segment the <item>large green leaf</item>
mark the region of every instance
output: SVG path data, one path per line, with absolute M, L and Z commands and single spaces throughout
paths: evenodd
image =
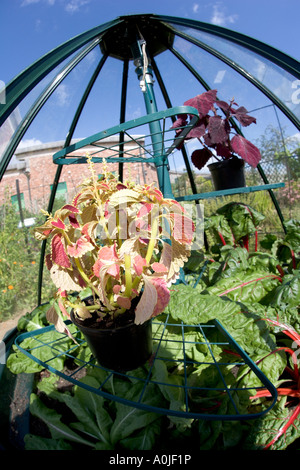
M 276 404 L 273 409 L 261 419 L 256 421 L 253 426 L 249 429 L 244 445 L 245 450 L 251 449 L 252 450 L 261 450 L 272 441 L 276 434 L 287 422 L 293 410 L 294 409 L 286 407 L 286 398 L 282 397 Z M 270 448 L 272 450 L 284 450 L 299 437 L 300 416 L 298 416 L 297 420 L 286 430 Z
M 169 404 L 169 409 L 174 410 L 180 412 L 189 411 L 187 407 L 184 384 L 184 377 L 177 374 L 169 374 L 165 362 L 157 360 L 154 365 L 152 380 L 158 382 L 158 386 L 163 395 Z M 172 423 L 175 423 L 180 430 L 183 431 L 192 424 L 193 420 L 194 419 L 171 416 L 169 418 Z
M 231 229 L 235 239 L 237 241 L 247 235 L 255 232 L 258 226 L 265 218 L 265 216 L 253 208 L 244 204 L 240 203 L 229 203 L 222 207 L 217 210 L 217 214 L 222 214 L 226 219 Z
M 36 337 L 27 337 L 20 345 L 24 350 L 33 351 L 34 356 L 39 360 L 46 363 L 51 359 L 51 366 L 58 370 L 63 370 L 66 357 L 62 353 L 55 358 L 52 348 L 46 347 L 37 347 Z M 26 355 L 14 345 L 13 347 L 13 351 L 8 358 L 7 363 L 8 368 L 14 373 L 16 374 L 24 372 L 27 373 L 34 373 L 42 370 L 43 366 L 34 361 Z M 67 336 L 63 336 L 54 330 L 43 334 L 43 342 L 48 344 L 55 343 L 55 350 L 63 353 L 69 349 L 71 345 L 71 341 Z
M 271 303 L 271 305 L 282 308 L 283 310 L 290 307 L 295 307 L 299 306 L 300 302 L 300 272 L 296 272 L 292 275 L 286 275 L 283 280 L 282 284 L 278 286 L 274 293 Z
M 31 450 L 38 451 L 45 450 L 49 451 L 56 450 L 72 450 L 72 446 L 67 442 L 63 439 L 55 439 L 42 437 L 30 434 L 27 434 L 24 438 L 25 450 Z
M 61 415 L 57 413 L 55 409 L 50 409 L 41 401 L 37 395 L 33 393 L 30 398 L 30 410 L 32 415 L 36 416 L 44 422 L 47 426 L 50 432 L 53 439 L 62 439 L 79 444 L 87 445 L 92 447 L 93 445 L 90 441 L 85 439 L 71 429 L 68 425 L 64 424 L 61 420 Z
M 105 401 L 103 397 L 83 388 L 77 385 L 74 389 L 74 394 L 61 393 L 51 394 L 51 398 L 56 398 L 65 403 L 78 419 L 78 422 L 71 424 L 72 429 L 76 429 L 90 437 L 101 442 L 104 449 L 111 449 L 110 436 L 110 429 L 112 425 L 112 419 L 107 411 L 105 407 Z M 94 377 L 87 376 L 80 381 L 91 388 L 99 389 L 100 384 Z
M 161 416 L 146 410 L 133 407 L 117 402 L 116 405 L 116 417 L 111 429 L 110 438 L 113 445 L 120 440 L 126 438 L 136 431 L 145 427 L 160 417 Z M 142 402 L 146 406 L 162 406 L 162 397 L 158 389 L 155 385 L 151 384 L 146 389 Z M 143 387 L 143 383 L 136 383 L 129 386 L 126 394 L 123 398 L 126 400 L 130 400 L 134 401 L 139 399 Z
M 140 450 L 151 450 L 154 446 L 157 438 L 161 432 L 161 420 L 158 419 L 152 422 L 138 431 L 134 433 L 130 436 L 120 441 L 120 445 L 125 448 L 131 450 L 135 451 Z
M 178 285 L 172 293 L 170 302 L 167 310 L 175 320 L 181 320 L 187 324 L 193 324 L 206 323 L 217 318 L 223 326 L 239 345 L 247 352 L 251 354 L 254 351 L 268 352 L 275 347 L 274 341 L 267 326 L 255 312 L 255 305 L 252 304 L 253 310 L 241 302 L 219 297 L 211 293 L 199 294 L 195 295 L 194 289 L 190 286 Z
M 205 293 L 221 296 L 226 296 L 232 300 L 238 301 L 259 302 L 270 292 L 278 286 L 281 278 L 273 273 L 269 273 L 250 270 L 247 272 L 239 272 L 229 278 L 220 279 L 217 283 L 209 287 L 205 291 Z

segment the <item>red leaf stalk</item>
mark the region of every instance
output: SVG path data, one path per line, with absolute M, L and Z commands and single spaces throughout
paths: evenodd
M 275 436 L 263 449 L 264 450 L 268 449 L 270 447 L 278 440 L 281 435 L 285 434 L 285 433 L 291 424 L 292 425 L 297 418 L 300 413 L 300 402 L 295 408 L 293 412 L 287 422 L 284 426 L 280 428 Z
M 226 244 L 226 242 L 223 236 L 219 231 L 218 234 L 221 240 L 223 245 L 225 246 Z
M 249 284 L 263 280 L 267 278 L 271 278 L 278 279 L 281 283 L 282 281 L 281 277 L 271 274 L 269 275 L 263 276 L 263 277 L 251 280 L 243 283 L 237 286 L 235 286 L 217 295 L 221 296 L 226 294 L 230 292 L 240 288 Z

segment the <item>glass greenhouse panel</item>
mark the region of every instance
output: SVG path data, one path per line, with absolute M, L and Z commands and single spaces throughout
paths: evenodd
M 47 120 L 53 116 L 53 110 L 51 114 L 51 106 L 62 104 L 64 110 L 69 99 L 68 92 L 65 84 L 60 83 L 80 61 L 84 57 L 91 51 L 91 54 L 85 59 L 87 64 L 84 69 L 88 70 L 91 65 L 93 54 L 94 45 L 82 49 L 79 53 L 73 54 L 38 82 L 36 85 L 13 110 L 10 115 L 4 122 L 0 129 L 0 145 L 2 164 L 6 165 L 11 155 L 16 149 L 19 144 L 24 145 L 51 141 L 51 133 L 57 126 L 57 119 L 53 119 L 52 124 L 50 120 L 47 128 Z M 41 117 L 40 112 L 50 98 L 50 113 L 44 122 L 40 121 L 40 125 L 35 129 L 32 125 L 35 121 L 36 116 Z M 66 137 L 66 132 L 58 137 L 52 137 L 53 140 L 60 138 L 63 139 Z M 26 139 L 30 141 L 24 144 L 24 135 L 28 131 Z M 40 127 L 43 129 L 44 135 L 40 135 Z M 77 74 L 77 88 L 79 78 Z M 80 65 L 77 73 L 80 73 Z
M 224 38 L 219 38 L 212 34 L 194 29 L 183 27 L 178 28 L 177 24 L 176 27 L 191 37 L 199 40 L 219 53 L 242 69 L 245 73 L 250 75 L 260 83 L 275 96 L 299 119 L 300 115 L 299 85 L 299 81 L 292 75 L 261 55 L 254 52 L 231 41 Z

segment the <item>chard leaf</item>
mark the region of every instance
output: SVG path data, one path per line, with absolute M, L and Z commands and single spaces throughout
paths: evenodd
M 265 216 L 255 209 L 251 207 L 241 203 L 237 203 L 229 203 L 223 206 L 217 210 L 217 213 L 224 216 L 228 223 L 236 241 L 241 239 L 247 235 L 255 232 L 258 226 L 265 218 Z
M 14 344 L 6 364 L 8 368 L 13 374 L 28 373 L 34 373 L 39 372 L 43 370 L 43 366 L 40 366 L 37 362 L 33 361 L 28 357 L 21 352 Z
M 282 397 L 276 404 L 269 413 L 266 414 L 261 420 L 257 420 L 254 425 L 249 430 L 244 446 L 245 450 L 261 450 L 273 439 L 277 431 L 279 431 L 287 422 L 293 409 L 286 407 L 286 397 Z M 299 437 L 299 432 L 300 418 L 298 416 L 293 425 L 288 427 L 285 433 L 272 445 L 271 450 L 284 450 Z
M 68 426 L 61 421 L 61 416 L 54 409 L 50 409 L 45 405 L 42 402 L 38 397 L 38 396 L 33 393 L 30 398 L 30 412 L 35 416 L 42 420 L 47 426 L 50 432 L 53 439 L 64 439 L 72 442 L 89 446 L 93 446 L 90 441 L 83 438 L 75 432 Z
M 110 429 L 112 424 L 112 420 L 104 406 L 104 398 L 79 386 L 74 386 L 74 395 L 63 393 L 51 394 L 52 397 L 64 402 L 72 411 L 78 419 L 79 422 L 71 425 L 73 429 L 77 429 L 89 436 L 91 436 L 103 443 L 106 449 L 111 449 L 110 438 Z M 80 381 L 94 388 L 99 388 L 100 384 L 94 377 L 86 376 Z
M 158 382 L 158 386 L 160 390 L 165 398 L 170 404 L 169 409 L 180 411 L 187 411 L 186 408 L 185 398 L 184 377 L 174 374 L 169 374 L 165 362 L 157 360 L 159 361 L 155 361 L 152 379 Z M 182 431 L 191 426 L 193 419 L 182 418 L 178 418 L 175 416 L 170 416 L 169 419 Z
M 259 304 L 248 303 L 253 307 L 253 311 L 245 304 L 217 296 L 210 293 L 204 293 L 196 295 L 193 287 L 184 285 L 177 285 L 172 293 L 170 302 L 165 313 L 170 313 L 175 320 L 181 320 L 187 324 L 193 324 L 206 323 L 217 318 L 223 326 L 228 332 L 243 349 L 251 355 L 255 351 L 268 352 L 274 348 L 274 341 L 266 324 L 255 312 L 255 307 Z
M 13 351 L 8 358 L 7 363 L 8 368 L 15 374 L 23 372 L 28 373 L 33 373 L 41 371 L 44 368 L 36 362 L 27 357 L 27 356 L 14 345 L 13 347 Z M 48 360 L 52 359 L 51 363 L 52 367 L 58 370 L 62 370 L 65 362 L 65 356 L 62 354 L 53 359 L 53 353 L 51 349 L 42 347 L 36 348 L 36 337 L 28 337 L 19 345 L 25 350 L 34 348 L 34 354 L 36 358 L 43 362 L 47 362 Z M 66 336 L 63 336 L 54 330 L 43 334 L 43 341 L 46 343 L 50 343 L 55 342 L 56 348 L 61 352 L 67 351 L 72 343 Z
M 271 303 L 272 307 L 280 307 L 283 309 L 290 307 L 297 307 L 300 303 L 300 273 L 295 275 L 286 275 L 283 280 L 283 283 L 279 286 L 277 288 L 274 293 Z
M 294 250 L 295 250 L 299 249 L 300 241 L 300 220 L 290 219 L 284 223 L 287 233 L 285 237 L 285 242 Z
M 161 422 L 159 419 L 146 426 L 142 429 L 133 435 L 121 440 L 120 443 L 121 446 L 127 449 L 136 451 L 137 450 L 149 450 L 153 449 L 157 436 L 161 433 Z
M 41 450 L 72 450 L 72 446 L 68 443 L 61 439 L 56 439 L 46 438 L 30 434 L 27 434 L 24 438 L 25 450 L 36 450 L 34 451 Z
M 44 326 L 47 322 L 46 319 L 46 315 L 47 311 L 49 308 L 50 304 L 46 303 L 35 308 L 32 312 L 28 313 L 27 313 L 19 319 L 17 329 L 18 327 L 18 331 L 33 331 Z
M 280 281 L 280 277 L 273 273 L 259 272 L 250 270 L 250 272 L 240 272 L 229 278 L 220 279 L 215 285 L 208 287 L 204 292 L 220 296 L 226 296 L 232 300 L 239 301 L 248 301 L 259 302 L 271 291 L 277 287 Z
M 215 239 L 218 244 L 221 240 L 220 233 L 227 244 L 234 244 L 234 238 L 229 224 L 225 217 L 221 214 L 215 214 L 208 218 L 210 219 L 205 219 L 204 223 L 204 227 L 205 231 L 209 231 Z
M 140 409 L 131 407 L 122 403 L 116 402 L 116 416 L 110 432 L 110 438 L 113 445 L 120 440 L 128 437 L 134 432 L 143 428 L 158 419 L 158 415 L 154 413 Z M 162 404 L 162 398 L 157 387 L 150 383 L 146 389 L 142 402 L 147 405 L 160 407 Z M 124 397 L 125 400 L 131 400 L 135 401 L 139 398 L 143 385 L 141 382 L 136 384 L 130 384 L 130 387 Z

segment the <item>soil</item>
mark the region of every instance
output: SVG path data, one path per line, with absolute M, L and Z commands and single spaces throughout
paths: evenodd
M 137 298 L 132 301 L 132 305 L 130 309 L 119 315 L 114 317 L 107 315 L 100 321 L 100 317 L 96 312 L 92 313 L 92 317 L 87 319 L 83 320 L 76 318 L 76 322 L 80 325 L 91 328 L 104 329 L 113 329 L 128 325 L 129 324 L 134 323 L 135 315 L 135 309 L 138 302 L 140 298 Z M 93 297 L 90 297 L 85 300 L 86 305 L 93 304 Z
M 46 424 L 39 418 L 29 413 L 29 404 L 30 394 L 33 390 L 39 397 L 45 405 L 55 410 L 63 416 L 64 422 L 69 423 L 76 420 L 76 418 L 68 407 L 58 400 L 54 399 L 37 389 L 34 384 L 51 375 L 48 370 L 44 370 L 32 376 L 32 374 L 21 374 L 20 378 L 17 382 L 14 390 L 14 394 L 10 406 L 9 442 L 12 447 L 20 450 L 24 450 L 24 438 L 27 432 L 41 437 L 51 438 L 51 434 Z M 74 384 L 59 376 L 56 384 L 57 390 L 61 392 L 71 392 Z M 73 371 L 79 367 L 70 360 L 63 372 L 66 375 L 70 375 Z M 79 373 L 75 374 L 77 380 L 84 377 L 86 373 L 85 367 L 77 372 Z
M 3 322 L 0 322 L 0 341 L 3 340 L 4 337 L 17 326 L 19 319 L 25 314 L 27 310 L 26 311 L 19 313 L 8 320 Z

